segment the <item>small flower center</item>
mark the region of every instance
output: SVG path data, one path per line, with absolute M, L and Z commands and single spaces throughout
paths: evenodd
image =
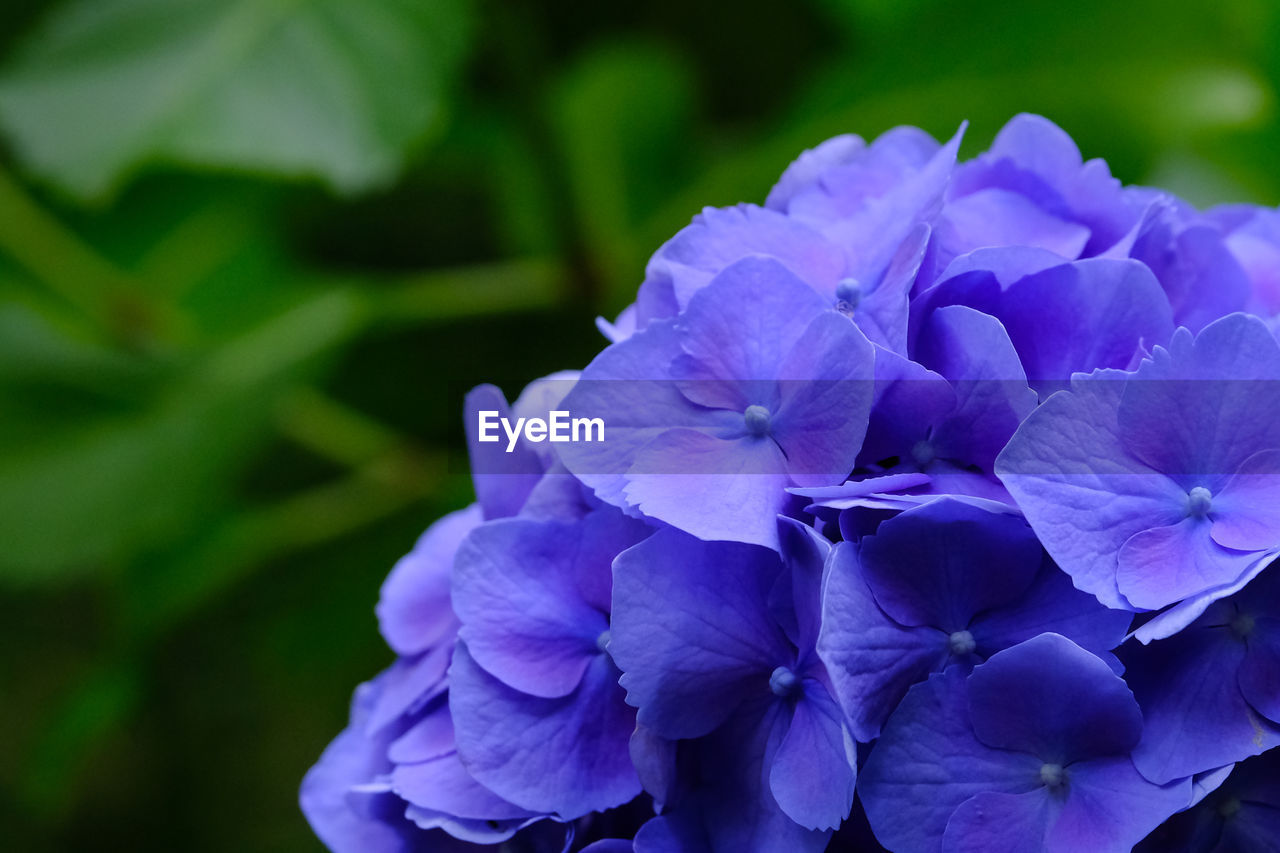
M 949 644 L 951 652 L 957 656 L 965 656 L 973 653 L 976 647 L 976 643 L 971 633 L 967 630 L 960 630 L 951 634 L 949 638 Z
M 1052 763 L 1046 763 L 1041 766 L 1039 775 L 1042 784 L 1051 789 L 1056 789 L 1062 787 L 1066 781 L 1066 776 L 1064 768 L 1060 764 Z
M 749 434 L 758 437 L 766 435 L 770 432 L 770 423 L 771 413 L 766 407 L 758 405 L 749 405 L 744 413 L 744 420 L 746 428 Z
M 857 279 L 849 277 L 841 280 L 836 287 L 836 310 L 851 316 L 858 307 L 863 295 L 861 284 Z
M 923 468 L 929 465 L 936 457 L 936 451 L 933 445 L 927 440 L 920 440 L 911 448 L 911 456 L 919 467 Z
M 1217 809 L 1219 815 L 1223 820 L 1228 820 L 1236 816 L 1242 810 L 1242 804 L 1241 800 L 1235 797 L 1231 797 L 1221 802 Z
M 1230 629 L 1232 633 L 1237 639 L 1242 641 L 1246 640 L 1253 635 L 1256 627 L 1256 622 L 1253 616 L 1245 613 L 1238 613 L 1230 624 Z
M 599 652 L 605 653 L 608 645 L 611 639 L 611 633 L 609 629 L 604 629 L 598 636 L 596 640 L 596 646 Z
M 785 666 L 779 666 L 772 673 L 769 680 L 770 690 L 779 697 L 787 697 L 793 695 L 798 689 L 800 685 L 799 679 L 791 669 Z
M 1186 507 L 1187 517 L 1204 518 L 1210 513 L 1212 501 L 1212 494 L 1208 489 L 1202 486 L 1196 486 L 1188 494 Z

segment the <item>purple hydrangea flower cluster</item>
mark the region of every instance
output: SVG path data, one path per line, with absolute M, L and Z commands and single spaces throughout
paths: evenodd
M 1280 641 L 1280 442 L 1280 213 L 1241 206 L 1201 211 L 1162 191 L 1122 185 L 1045 118 L 1013 118 L 983 155 L 957 161 L 963 129 L 944 145 L 915 128 L 896 128 L 870 144 L 844 135 L 805 153 L 786 170 L 764 204 L 705 210 L 652 257 L 635 303 L 602 329 L 611 342 L 584 370 L 534 381 L 512 405 L 491 385 L 475 389 L 465 403 L 477 503 L 435 523 L 387 578 L 376 613 L 396 663 L 356 691 L 349 724 L 305 778 L 300 800 L 313 829 L 335 853 L 474 850 L 702 853 L 887 850 L 900 853 L 1280 850 Z M 481 411 L 518 421 L 562 410 L 604 421 L 604 440 L 486 442 L 476 427 Z

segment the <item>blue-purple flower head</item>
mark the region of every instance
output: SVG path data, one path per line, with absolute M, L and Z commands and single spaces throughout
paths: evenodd
M 570 853 L 718 853 L 886 849 L 892 853 L 1273 851 L 1280 831 L 1275 747 L 1280 739 L 1280 525 L 1280 212 L 1243 205 L 1201 211 L 1158 189 L 1125 186 L 1046 118 L 1022 115 L 1007 123 L 986 152 L 960 159 L 965 126 L 942 142 L 915 128 L 895 128 L 872 142 L 842 135 L 801 154 L 762 203 L 705 209 L 652 256 L 634 304 L 601 328 L 609 342 L 589 365 L 535 381 L 511 402 L 493 385 L 471 391 L 465 413 L 476 503 L 435 523 L 386 579 L 376 614 L 395 661 L 355 694 L 349 724 L 303 781 L 302 807 L 320 839 L 336 853 L 491 850 Z M 557 412 L 602 422 L 597 438 L 545 440 Z M 492 437 L 497 423 L 543 425 Z

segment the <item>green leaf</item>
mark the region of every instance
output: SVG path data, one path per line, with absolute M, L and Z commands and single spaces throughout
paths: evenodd
M 0 445 L 0 581 L 29 583 L 102 568 L 175 540 L 226 502 L 230 489 L 268 429 L 282 391 L 299 378 L 299 371 L 319 356 L 349 340 L 365 323 L 364 304 L 346 291 L 329 291 L 310 299 L 213 352 L 149 407 L 136 413 L 88 418 L 30 441 Z
M 153 161 L 236 169 L 292 177 L 318 177 L 339 191 L 356 191 L 386 182 L 398 173 L 411 146 L 423 139 L 437 121 L 470 32 L 469 0 L 78 0 L 62 7 L 29 39 L 0 80 L 0 120 L 28 166 L 63 189 L 86 200 L 108 196 L 132 170 Z
M 17 300 L 7 301 L 5 283 L 0 280 L 0 385 L 57 386 L 68 386 L 103 394 L 147 388 L 149 382 L 162 372 L 161 366 L 132 354 L 73 336 L 71 330 L 57 328 L 33 309 Z
M 569 182 L 578 227 L 596 275 L 605 280 L 606 302 L 615 310 L 632 299 L 647 257 L 657 245 L 636 243 L 634 228 L 681 183 L 692 136 L 695 99 L 693 72 L 681 58 L 663 45 L 641 42 L 611 44 L 585 56 L 566 73 L 553 91 L 555 127 Z

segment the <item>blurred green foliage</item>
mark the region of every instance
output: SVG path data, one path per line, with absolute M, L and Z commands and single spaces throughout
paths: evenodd
M 344 722 L 350 688 L 388 662 L 371 613 L 382 576 L 432 518 L 469 500 L 459 418 L 461 395 L 472 382 L 498 381 L 510 394 L 539 374 L 584 364 L 601 344 L 590 318 L 622 308 L 640 281 L 647 256 L 704 205 L 757 200 L 797 152 L 841 131 L 871 136 L 905 122 L 945 137 L 968 118 L 967 154 L 982 149 L 1006 118 L 1024 109 L 1049 115 L 1126 181 L 1164 184 L 1196 202 L 1279 200 L 1280 13 L 1270 1 L 1022 3 L 860 0 L 722 4 L 362 0 L 15 0 L 0 9 L 0 704 L 0 846 L 16 850 L 318 850 L 294 804 L 298 779 Z

